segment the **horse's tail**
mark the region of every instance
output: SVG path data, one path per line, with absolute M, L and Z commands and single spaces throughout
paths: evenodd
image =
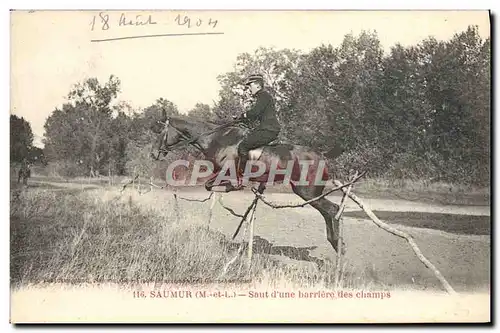
M 339 144 L 335 144 L 334 147 L 326 151 L 322 151 L 321 153 L 326 163 L 325 167 L 326 167 L 323 172 L 322 179 L 326 181 L 327 180 L 334 178 L 334 170 L 336 169 L 334 165 L 333 166 L 333 161 L 338 157 L 344 152 L 344 149 Z
M 323 156 L 324 156 L 329 159 L 334 159 L 341 155 L 344 152 L 343 147 L 342 148 L 339 144 L 335 144 L 335 146 L 327 151 L 326 152 L 322 152 Z

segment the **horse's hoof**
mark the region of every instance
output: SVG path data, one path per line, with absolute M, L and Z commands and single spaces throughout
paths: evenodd
M 227 186 L 226 184 L 226 192 L 229 192 L 243 190 L 244 188 L 244 186 L 240 184 L 241 185 L 233 186 L 232 184 L 228 184 Z
M 347 248 L 345 243 L 343 242 L 342 241 L 341 250 L 341 255 L 345 255 L 347 251 Z
M 341 247 L 341 248 L 340 252 L 341 250 L 341 255 L 345 255 L 347 251 L 346 245 L 343 241 Z M 336 253 L 339 253 L 339 250 L 337 246 L 335 246 L 334 249 Z M 335 244 L 337 244 L 336 242 Z
M 227 193 L 226 187 L 218 186 L 213 186 L 215 187 L 211 187 L 209 191 L 213 192 L 222 193 Z

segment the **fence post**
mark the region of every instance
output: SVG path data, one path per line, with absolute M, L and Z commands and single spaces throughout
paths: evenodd
M 210 207 L 209 211 L 209 215 L 207 229 L 210 229 L 210 225 L 212 220 L 213 214 L 213 210 L 216 202 L 216 198 L 218 194 L 219 193 L 214 193 Z
M 176 219 L 177 223 L 180 223 L 180 218 L 178 202 L 177 193 L 177 189 L 174 185 L 173 189 L 174 203 L 174 208 L 176 215 Z
M 134 166 L 133 177 L 133 187 L 135 191 L 136 189 L 135 181 L 136 177 L 136 166 Z
M 342 269 L 342 259 L 344 251 L 344 244 L 343 240 L 344 236 L 343 223 L 343 219 L 342 215 L 343 215 L 346 203 L 348 196 L 352 189 L 353 185 L 354 184 L 350 184 L 344 193 L 339 208 L 334 220 L 338 220 L 339 224 L 339 237 L 338 242 L 336 260 L 335 275 L 335 283 L 336 287 L 340 287 L 340 280 Z M 351 181 L 357 177 L 358 173 L 357 171 L 355 174 L 349 181 Z
M 248 256 L 247 254 L 248 260 L 248 268 L 249 272 L 251 270 L 251 266 L 253 253 L 253 248 L 254 228 L 254 223 L 257 204 L 259 202 L 255 202 L 251 215 L 249 223 L 250 225 L 250 229 L 248 247 Z

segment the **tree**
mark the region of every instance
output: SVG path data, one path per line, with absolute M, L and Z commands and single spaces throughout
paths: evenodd
M 383 52 L 376 34 L 363 32 L 357 37 L 347 35 L 340 46 L 323 45 L 300 57 L 297 70 L 289 72 L 286 78 L 288 99 L 281 112 L 284 126 L 284 131 L 287 139 L 296 143 L 309 145 L 321 151 L 328 151 L 332 149 L 350 151 L 368 149 L 381 145 L 379 138 L 381 129 L 376 125 L 380 122 L 382 107 L 380 97 L 379 81 L 382 75 L 382 66 Z M 381 154 L 371 153 L 371 157 L 377 157 Z M 371 159 L 371 165 L 375 162 Z M 343 161 L 346 165 L 349 161 Z
M 151 142 L 153 138 L 153 132 L 158 131 L 161 125 L 156 122 L 161 118 L 162 110 L 166 111 L 167 116 L 178 116 L 179 114 L 178 107 L 170 101 L 164 98 L 158 98 L 155 103 L 143 109 L 143 111 L 134 115 L 131 121 L 130 134 L 129 138 L 136 143 L 139 147 L 143 147 Z
M 83 104 L 93 110 L 103 113 L 109 113 L 112 111 L 111 104 L 112 100 L 117 97 L 117 95 L 120 91 L 120 87 L 121 83 L 119 79 L 113 75 L 110 75 L 109 79 L 104 85 L 100 84 L 97 78 L 90 78 L 74 85 L 68 95 L 68 99 L 73 102 Z
M 98 80 L 94 78 L 87 79 L 82 83 L 77 83 L 68 94 L 68 103 L 64 104 L 61 110 L 57 109 L 50 115 L 45 124 L 45 143 L 48 156 L 52 159 L 82 164 L 84 168 L 96 171 L 107 169 L 110 155 L 110 130 L 112 115 L 111 103 L 120 90 L 120 81 L 112 75 L 105 84 L 100 84 Z
M 111 120 L 109 128 L 109 153 L 108 151 L 109 159 L 109 170 L 120 175 L 124 175 L 126 171 L 127 155 L 127 146 L 129 143 L 129 130 L 131 127 L 131 120 L 125 113 L 120 111 L 116 117 Z
M 244 105 L 242 101 L 239 96 L 233 93 L 227 89 L 224 89 L 219 92 L 219 101 L 214 105 L 213 110 L 216 122 L 223 123 L 233 120 L 233 117 L 237 117 L 243 114 L 245 109 Z
M 484 41 L 480 38 L 477 27 L 470 26 L 466 31 L 455 35 L 451 40 L 444 42 L 428 42 L 424 44 L 429 60 L 424 68 L 427 85 L 426 96 L 432 107 L 432 113 L 428 133 L 428 147 L 440 157 L 441 171 L 437 178 L 448 181 L 477 182 L 485 183 L 489 181 L 489 150 L 490 74 L 489 41 Z
M 329 137 L 331 124 L 327 116 L 329 107 L 327 103 L 329 94 L 331 93 L 331 87 L 330 83 L 334 76 L 334 72 L 332 69 L 338 61 L 336 51 L 330 46 L 322 46 L 313 50 L 308 54 L 301 57 L 298 66 L 298 70 L 288 73 L 282 85 L 284 91 L 283 94 L 289 96 L 284 102 L 281 107 L 281 115 L 280 119 L 283 127 L 282 131 L 285 138 L 298 144 L 305 144 L 320 149 L 324 148 L 332 142 L 325 139 Z
M 172 162 L 181 152 L 177 151 L 173 152 L 168 155 L 168 162 L 162 162 L 153 161 L 149 156 L 153 142 L 156 138 L 157 133 L 161 130 L 163 125 L 158 123 L 161 118 L 162 110 L 166 111 L 167 116 L 180 116 L 177 106 L 166 98 L 158 98 L 155 103 L 145 108 L 142 112 L 135 114 L 131 120 L 130 135 L 130 142 L 126 149 L 127 160 L 126 165 L 126 172 L 133 176 L 134 172 L 138 175 L 145 176 L 153 176 L 156 178 L 165 179 L 165 173 L 169 162 Z
M 44 150 L 38 147 L 34 146 L 33 146 L 30 151 L 30 159 L 32 162 L 37 164 L 46 166 L 47 164 L 46 158 L 45 157 Z
M 192 109 L 188 112 L 188 116 L 202 120 L 209 121 L 213 121 L 214 119 L 214 115 L 209 105 L 201 103 L 197 103 L 193 109 Z
M 244 81 L 249 75 L 258 73 L 263 75 L 266 83 L 266 87 L 276 99 L 276 105 L 279 119 L 281 115 L 281 106 L 284 105 L 289 97 L 286 93 L 289 91 L 286 88 L 287 84 L 285 80 L 288 75 L 296 70 L 300 54 L 298 51 L 286 49 L 278 50 L 277 49 L 260 47 L 253 54 L 247 53 L 240 54 L 237 58 L 234 71 L 223 74 L 218 77 L 219 82 L 222 88 L 219 94 L 220 99 L 214 109 L 216 116 L 220 119 L 230 119 L 236 115 L 241 115 L 244 109 L 251 105 L 252 99 L 249 93 L 244 88 Z
M 29 158 L 29 153 L 33 146 L 33 134 L 30 123 L 22 117 L 20 118 L 15 115 L 10 115 L 10 160 L 13 162 L 22 162 L 24 158 Z
M 385 56 L 376 33 L 363 31 L 358 36 L 346 35 L 340 46 L 322 45 L 304 54 L 289 50 L 258 49 L 253 53 L 239 54 L 233 71 L 219 76 L 221 88 L 214 112 L 217 118 L 227 120 L 242 113 L 251 100 L 242 87 L 247 74 L 262 73 L 268 83 L 268 89 L 276 96 L 279 119 L 282 126 L 281 138 L 299 144 L 310 146 L 320 151 L 338 150 L 346 152 L 333 164 L 345 170 L 368 168 L 372 175 L 405 178 L 426 179 L 485 184 L 489 181 L 490 131 L 490 40 L 482 41 L 477 28 L 472 26 L 447 41 L 428 38 L 415 45 L 407 47 L 397 44 Z

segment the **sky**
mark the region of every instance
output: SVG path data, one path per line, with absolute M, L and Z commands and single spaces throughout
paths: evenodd
M 61 106 L 72 86 L 90 77 L 96 77 L 104 83 L 112 73 L 121 80 L 121 91 L 117 101 L 126 101 L 136 108 L 149 106 L 162 96 L 178 106 L 181 112 L 186 112 L 199 102 L 211 105 L 217 100 L 219 87 L 216 76 L 232 70 L 238 54 L 245 52 L 253 53 L 258 47 L 289 48 L 306 52 L 322 44 L 339 45 L 347 33 L 357 35 L 363 30 L 376 32 L 384 48 L 388 51 L 393 44 L 414 45 L 431 35 L 440 40 L 450 39 L 456 33 L 466 30 L 469 25 L 477 25 L 482 39 L 490 36 L 489 12 L 483 11 L 165 11 L 133 12 L 110 11 L 106 12 L 84 11 L 16 11 L 11 13 L 11 96 L 10 113 L 23 117 L 30 122 L 35 136 L 35 144 L 41 146 L 44 122 L 54 109 Z M 96 40 L 146 35 L 181 34 L 218 33 L 201 35 L 183 35 L 101 41 Z M 191 28 L 184 24 L 186 16 L 190 19 Z M 120 21 L 134 24 L 120 26 Z M 134 25 L 139 22 L 145 25 Z

